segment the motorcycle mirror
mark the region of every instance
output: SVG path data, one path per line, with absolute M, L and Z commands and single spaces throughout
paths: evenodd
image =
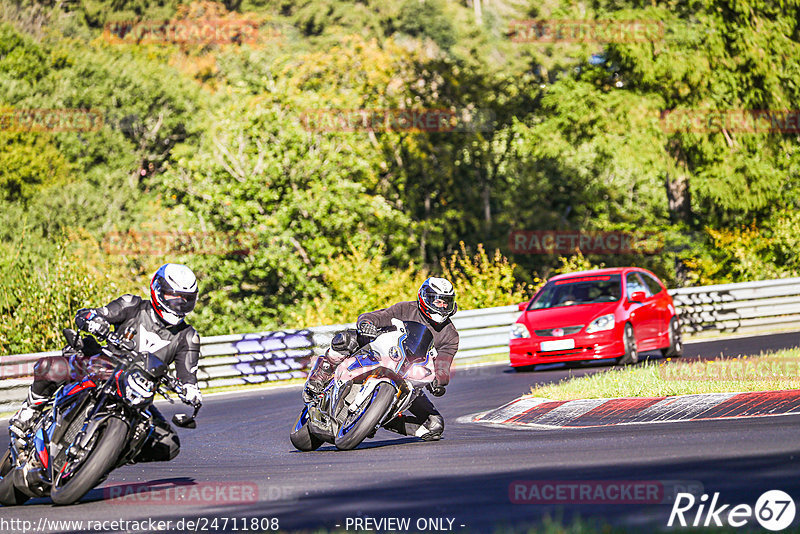
M 83 341 L 75 330 L 69 328 L 65 328 L 62 332 L 67 341 L 68 345 L 78 350 L 83 350 Z
M 172 419 L 173 423 L 180 427 L 193 429 L 197 426 L 195 418 L 184 414 L 175 414 Z

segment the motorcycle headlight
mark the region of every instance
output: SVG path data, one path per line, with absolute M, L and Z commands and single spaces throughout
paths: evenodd
M 605 331 L 613 329 L 615 325 L 614 314 L 607 314 L 598 317 L 592 321 L 586 330 L 586 333 L 592 333 L 601 331 Z
M 511 339 L 528 338 L 530 337 L 530 333 L 525 325 L 521 323 L 516 323 L 511 326 L 510 335 Z
M 138 371 L 133 371 L 126 376 L 126 397 L 131 403 L 135 405 L 143 403 L 147 401 L 154 396 L 154 383 Z

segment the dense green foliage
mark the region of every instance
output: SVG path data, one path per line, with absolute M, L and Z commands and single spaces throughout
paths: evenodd
M 144 292 L 150 273 L 164 261 L 184 261 L 200 274 L 202 298 L 192 320 L 204 335 L 352 320 L 361 311 L 410 298 L 425 275 L 442 274 L 455 279 L 461 309 L 515 303 L 551 273 L 585 266 L 635 264 L 653 269 L 672 286 L 798 275 L 800 240 L 797 236 L 800 157 L 797 131 L 748 131 L 725 124 L 700 131 L 666 126 L 667 112 L 696 113 L 731 110 L 793 110 L 800 99 L 800 3 L 720 0 L 671 1 L 597 0 L 581 7 L 565 1 L 495 0 L 474 5 L 475 0 L 230 0 L 218 3 L 147 0 L 41 2 L 0 0 L 0 113 L 0 248 L 0 353 L 50 349 L 76 307 L 102 303 L 121 291 Z M 665 247 L 653 255 L 513 255 L 508 234 L 514 230 L 654 231 Z M 531 19 L 657 20 L 664 31 L 649 41 L 525 43 L 513 40 L 512 20 Z M 448 110 L 473 119 L 455 131 L 313 128 L 307 119 L 315 113 L 356 110 Z M 202 26 L 208 19 L 261 28 L 256 38 L 243 42 L 148 42 L 109 34 L 109 25 L 168 20 Z M 34 109 L 93 110 L 103 121 L 88 131 L 40 132 L 8 127 L 6 113 Z M 178 236 L 215 235 L 214 245 L 183 246 Z M 143 246 L 143 236 L 165 236 L 156 247 Z M 119 235 L 128 237 L 121 249 L 108 246 Z

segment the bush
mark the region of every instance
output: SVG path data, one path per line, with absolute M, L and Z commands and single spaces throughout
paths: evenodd
M 516 304 L 529 299 L 543 282 L 536 276 L 528 283 L 521 283 L 516 280 L 514 274 L 517 265 L 511 263 L 497 249 L 490 258 L 482 244 L 478 244 L 476 253 L 471 256 L 465 244 L 460 241 L 460 250 L 441 262 L 443 276 L 451 281 L 456 289 L 459 308 L 465 310 Z
M 797 234 L 797 228 L 800 223 L 800 214 L 794 210 L 784 210 L 774 214 L 765 224 L 758 226 L 754 223 L 748 226 L 731 229 L 706 228 L 707 237 L 710 244 L 704 253 L 683 261 L 690 270 L 689 280 L 696 285 L 705 285 L 715 283 L 726 283 L 798 276 L 800 272 L 800 238 Z
M 390 269 L 385 266 L 386 260 L 383 247 L 355 246 L 351 244 L 348 253 L 330 257 L 321 269 L 324 288 L 320 295 L 305 303 L 296 311 L 290 312 L 294 320 L 300 327 L 347 323 L 354 322 L 361 313 L 387 307 L 397 302 L 416 299 L 416 291 L 428 275 L 426 269 L 418 269 L 412 262 L 405 269 Z
M 122 294 L 136 290 L 127 279 L 116 276 L 107 268 L 100 270 L 93 268 L 80 253 L 80 240 L 65 237 L 55 242 L 43 241 L 33 249 L 18 243 L 0 243 L 0 276 L 4 282 L 0 287 L 0 355 L 55 350 L 64 344 L 61 329 L 74 326 L 72 320 L 78 308 L 102 306 Z
M 415 300 L 418 288 L 428 276 L 442 276 L 449 279 L 454 285 L 459 306 L 462 310 L 515 304 L 526 300 L 541 281 L 537 277 L 529 284 L 519 284 L 514 277 L 515 264 L 510 263 L 498 250 L 490 257 L 480 244 L 473 256 L 462 242 L 459 250 L 447 259 L 441 261 L 441 274 L 430 273 L 428 269 L 417 267 L 413 262 L 401 269 L 387 267 L 387 260 L 382 247 L 376 248 L 350 246 L 349 253 L 330 257 L 322 269 L 324 289 L 321 294 L 291 313 L 298 326 L 313 326 L 354 322 L 361 313 L 387 307 L 399 301 Z

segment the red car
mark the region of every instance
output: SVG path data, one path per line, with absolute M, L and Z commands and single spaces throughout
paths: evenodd
M 641 268 L 628 267 L 593 270 L 559 275 L 552 278 L 535 294 L 531 301 L 520 305 L 521 316 L 511 328 L 510 351 L 510 366 L 517 368 L 545 363 L 590 360 L 614 359 L 621 364 L 637 363 L 640 352 L 660 349 L 665 356 L 678 357 L 683 353 L 679 319 L 671 297 L 660 280 L 651 272 Z

